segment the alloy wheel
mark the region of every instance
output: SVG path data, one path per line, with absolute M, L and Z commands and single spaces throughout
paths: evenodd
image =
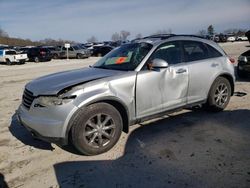
M 216 104 L 219 106 L 224 106 L 226 103 L 228 99 L 229 93 L 228 94 L 228 89 L 226 85 L 227 84 L 222 83 L 220 84 L 219 84 L 215 91 L 214 99 Z
M 103 147 L 107 145 L 111 141 L 115 134 L 115 131 L 116 127 L 114 123 L 114 121 L 110 115 L 104 114 L 97 114 L 88 119 L 88 120 L 85 125 L 84 137 L 89 145 L 92 147 L 97 148 Z

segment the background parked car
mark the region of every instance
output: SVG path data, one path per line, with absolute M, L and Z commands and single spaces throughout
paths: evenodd
M 43 46 L 43 48 L 48 48 L 46 49 L 50 50 L 51 55 L 53 59 L 57 59 L 61 58 L 60 55 L 62 51 L 61 48 L 63 47 L 59 46 Z
M 228 42 L 232 42 L 236 41 L 236 37 L 232 36 L 228 37 L 227 40 Z
M 69 58 L 75 58 L 79 59 L 84 58 L 88 58 L 91 54 L 90 50 L 81 48 L 80 46 L 76 45 L 75 46 L 71 46 L 68 50 L 68 54 Z M 60 57 L 65 58 L 67 58 L 67 49 L 64 47 L 60 48 L 62 49 L 60 55 Z
M 7 65 L 18 64 L 24 64 L 28 59 L 27 54 L 17 53 L 18 52 L 12 49 L 1 49 L 0 52 L 0 62 L 3 62 L 7 64 Z
M 250 44 L 250 30 L 248 30 L 245 34 L 245 35 L 248 39 L 248 40 Z
M 239 56 L 238 61 L 237 72 L 239 77 L 242 78 L 249 76 L 250 76 L 250 50 L 247 51 L 243 53 Z
M 236 41 L 248 41 L 248 38 L 245 36 L 238 36 L 237 38 L 236 36 Z
M 25 48 L 24 47 L 23 52 L 27 53 L 29 60 L 29 61 L 33 61 L 37 63 L 43 61 L 51 61 L 52 57 L 52 56 L 49 49 L 42 47 L 33 47 L 31 48 Z
M 96 56 L 100 57 L 105 55 L 110 52 L 110 51 L 114 49 L 113 47 L 109 46 L 93 46 L 93 51 L 92 56 Z

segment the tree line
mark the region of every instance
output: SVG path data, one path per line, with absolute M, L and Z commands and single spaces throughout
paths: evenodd
M 237 36 L 244 36 L 247 31 L 247 29 L 231 28 L 229 29 L 224 30 L 222 33 L 219 34 L 230 34 Z M 209 25 L 206 30 L 204 29 L 203 29 L 199 31 L 198 32 L 197 34 L 201 36 L 209 35 L 212 36 L 215 34 L 218 34 L 215 30 L 215 29 L 213 25 Z
M 65 43 L 69 43 L 73 44 L 76 43 L 75 41 L 59 39 L 57 40 L 49 38 L 37 41 L 32 41 L 29 39 L 25 39 L 10 37 L 7 32 L 0 28 L 0 44 L 3 44 L 11 46 L 33 46 L 46 45 L 51 46 L 64 45 Z M 115 42 L 120 41 L 126 41 L 131 34 L 130 32 L 125 30 L 121 30 L 120 32 L 116 32 L 112 34 L 110 39 Z M 208 25 L 207 29 L 203 29 L 199 31 L 198 31 L 197 35 L 199 35 L 203 36 L 208 35 L 212 36 L 212 35 L 216 34 L 216 32 L 213 25 Z M 245 29 L 244 29 L 231 28 L 224 31 L 223 34 L 232 34 L 238 36 L 246 35 L 245 34 L 247 30 Z M 163 29 L 157 31 L 151 34 L 172 34 L 172 29 Z M 86 40 L 88 41 L 86 42 L 98 42 L 98 40 L 96 36 L 92 36 Z M 144 36 L 140 33 L 139 33 L 134 37 L 137 38 L 141 38 Z
M 48 38 L 41 40 L 37 41 L 33 41 L 29 39 L 24 39 L 12 37 L 9 36 L 7 32 L 0 28 L 0 44 L 2 44 L 12 46 L 37 46 L 41 45 L 52 46 L 64 45 L 66 43 L 76 43 L 75 41 L 67 40 L 58 39 L 58 40 Z

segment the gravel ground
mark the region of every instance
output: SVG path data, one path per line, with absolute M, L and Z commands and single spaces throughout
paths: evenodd
M 236 187 L 250 187 L 250 80 L 238 80 L 236 84 L 236 92 L 246 92 L 246 96 L 233 96 L 226 110 L 220 113 L 209 113 L 200 111 L 194 112 L 184 110 L 155 120 L 132 126 L 128 135 L 123 133 L 118 143 L 112 150 L 104 154 L 90 157 L 77 154 L 72 148 L 61 148 L 56 145 L 32 139 L 31 135 L 16 121 L 15 112 L 21 102 L 21 98 L 24 86 L 28 82 L 37 77 L 56 72 L 84 67 L 94 63 L 99 58 L 91 58 L 80 60 L 56 60 L 38 64 L 32 63 L 10 66 L 0 65 L 0 85 L 1 89 L 0 96 L 0 188 L 3 181 L 11 188 L 23 187 L 38 188 L 49 187 L 53 188 L 60 187 L 114 187 L 118 188 L 137 187 Z M 231 56 L 236 58 L 243 52 L 250 48 L 249 43 L 245 42 L 221 44 L 225 51 Z

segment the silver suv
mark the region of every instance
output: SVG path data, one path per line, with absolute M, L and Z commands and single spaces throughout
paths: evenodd
M 26 85 L 23 96 L 23 100 L 17 112 L 20 121 L 34 136 L 47 141 L 64 145 L 71 141 L 80 152 L 87 155 L 96 155 L 107 151 L 115 145 L 123 131 L 127 133 L 130 125 L 154 118 L 181 108 L 193 107 L 198 105 L 203 106 L 212 111 L 221 111 L 226 107 L 234 90 L 234 67 L 232 62 L 221 48 L 215 42 L 193 36 L 165 35 L 154 35 L 122 46 L 113 50 L 91 67 L 58 73 L 36 79 Z
M 68 50 L 68 57 L 71 58 L 78 58 L 76 59 L 86 58 L 90 57 L 91 53 L 89 49 L 83 48 L 80 46 L 74 45 L 76 46 L 71 46 Z M 67 56 L 67 49 L 64 47 L 62 47 L 61 50 L 60 54 L 59 52 L 59 57 L 62 58 L 66 58 Z

